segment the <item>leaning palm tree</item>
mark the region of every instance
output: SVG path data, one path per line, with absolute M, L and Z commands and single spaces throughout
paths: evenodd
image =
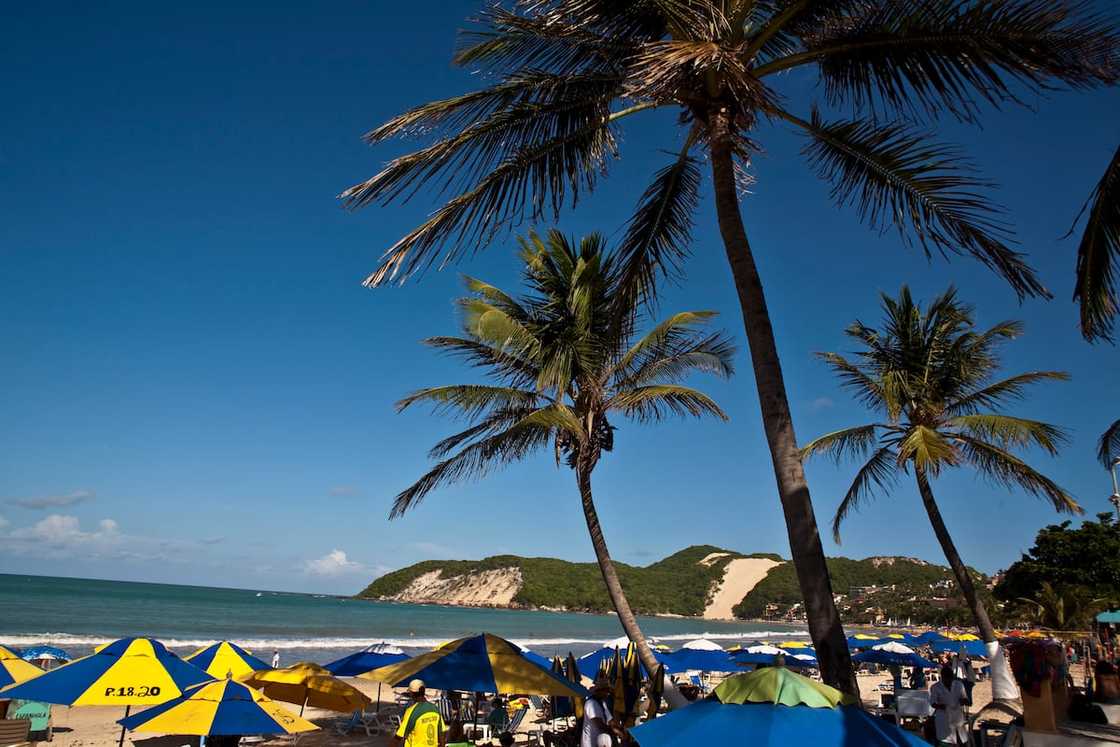
M 628 118 L 658 109 L 671 111 L 676 155 L 653 179 L 637 204 L 620 251 L 625 293 L 649 299 L 657 274 L 683 269 L 707 156 L 719 229 L 740 301 L 766 436 L 808 621 L 825 681 L 854 693 L 855 682 L 804 474 L 763 286 L 739 207 L 740 189 L 748 180 L 751 159 L 773 127 L 787 127 L 803 136 L 809 169 L 832 185 L 832 197 L 878 230 L 893 228 L 927 255 L 969 254 L 1006 279 L 1019 296 L 1049 295 L 1013 243 L 998 210 L 983 193 L 986 186 L 956 149 L 935 142 L 922 120 L 944 115 L 975 122 L 983 106 L 1034 100 L 1034 93 L 1057 87 L 1086 88 L 1115 81 L 1117 37 L 1111 25 L 1077 0 L 514 0 L 485 9 L 454 61 L 476 69 L 488 87 L 410 110 L 366 134 L 368 143 L 414 134 L 433 142 L 389 162 L 380 173 L 342 193 L 348 207 L 393 203 L 424 191 L 449 197 L 430 217 L 391 246 L 365 284 L 373 286 L 472 254 L 508 226 L 545 217 L 593 189 L 619 152 L 619 126 Z M 847 110 L 843 115 L 822 114 L 805 96 L 801 72 L 813 69 L 823 84 L 825 104 Z
M 1077 257 L 1074 300 L 1079 302 L 1081 331 L 1085 339 L 1091 342 L 1099 340 L 1113 341 L 1115 319 L 1120 310 L 1120 294 L 1118 290 L 1118 277 L 1120 273 L 1120 148 L 1118 148 L 1075 222 L 1075 226 L 1087 211 L 1088 217 L 1079 245 Z
M 1058 512 L 1078 513 L 1082 510 L 1068 493 L 1011 452 L 1018 447 L 1039 447 L 1053 456 L 1066 437 L 1059 427 L 1002 413 L 1002 406 L 1021 398 L 1030 384 L 1069 378 L 1064 372 L 1035 371 L 995 380 L 999 364 L 998 345 L 1021 334 L 1021 323 L 1006 320 L 985 331 L 976 331 L 972 310 L 958 301 L 952 288 L 922 309 L 904 285 L 897 299 L 883 295 L 884 322 L 879 330 L 855 321 L 845 332 L 862 346 L 854 361 L 836 353 L 819 354 L 862 404 L 882 414 L 883 420 L 830 433 L 807 444 L 802 450 L 804 458 L 824 452 L 837 458 L 869 458 L 859 469 L 834 515 L 832 530 L 838 543 L 842 521 L 878 492 L 888 488 L 899 474 L 913 474 L 925 511 L 980 633 L 992 655 L 994 697 L 1007 700 L 1016 697 L 1003 657 L 998 654 L 998 640 L 970 573 L 963 562 L 945 524 L 933 492 L 932 481 L 945 469 L 968 465 L 999 484 L 1021 488 L 1050 502 Z
M 613 419 L 621 416 L 641 423 L 662 420 L 670 415 L 727 418 L 713 399 L 681 382 L 694 372 L 731 376 L 734 346 L 721 334 L 702 330 L 715 312 L 679 312 L 654 325 L 640 338 L 634 333 L 638 320 L 633 304 L 626 314 L 618 296 L 623 274 L 615 253 L 604 250 L 602 237 L 593 234 L 574 246 L 560 233 L 552 230 L 543 239 L 534 233 L 522 242 L 523 277 L 529 292 L 518 298 L 480 280 L 466 279 L 471 295 L 460 300 L 463 336 L 430 338 L 426 344 L 463 357 L 496 382 L 492 385 L 468 384 L 430 387 L 413 392 L 398 403 L 398 411 L 417 404 L 430 404 L 439 412 L 454 412 L 468 419 L 468 428 L 437 443 L 430 453 L 438 464 L 395 498 L 390 517 L 400 517 L 439 485 L 483 475 L 489 470 L 551 446 L 558 466 L 563 462 L 574 471 L 584 516 L 607 592 L 627 636 L 633 641 L 648 672 L 657 671 L 657 662 L 641 632 L 610 557 L 593 501 L 592 474 L 604 452 L 611 451 L 615 441 Z

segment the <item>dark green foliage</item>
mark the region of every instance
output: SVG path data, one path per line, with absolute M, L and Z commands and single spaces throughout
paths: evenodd
M 1043 528 L 1037 535 L 1034 546 L 1008 569 L 994 591 L 997 598 L 1016 605 L 1019 599 L 1035 599 L 1045 583 L 1049 584 L 1059 594 L 1070 599 L 1087 596 L 1093 598 L 1114 601 L 1120 599 L 1120 527 L 1111 513 L 1098 514 L 1098 521 L 1085 521 L 1079 528 L 1072 528 L 1069 521 Z
M 398 594 L 423 573 L 441 569 L 445 578 L 462 574 L 513 567 L 521 568 L 523 585 L 513 602 L 528 607 L 566 608 L 570 610 L 604 612 L 612 609 L 596 563 L 576 563 L 550 558 L 528 558 L 502 554 L 477 561 L 425 561 L 385 575 L 371 583 L 359 596 L 373 598 Z M 727 562 L 735 558 L 752 557 L 710 546 L 692 546 L 644 568 L 614 562 L 631 606 L 640 614 L 663 613 L 700 616 L 706 607 L 709 588 L 721 577 Z M 706 566 L 699 563 L 707 554 L 725 552 L 729 554 Z
M 896 586 L 895 590 L 882 590 L 867 598 L 867 602 L 843 614 L 847 622 L 868 622 L 861 611 L 863 607 L 872 606 L 882 608 L 885 614 L 896 619 L 912 618 L 915 623 L 937 623 L 949 621 L 953 615 L 960 614 L 956 609 L 942 610 L 927 603 L 932 596 L 931 585 L 939 582 L 952 581 L 952 572 L 946 567 L 903 558 L 893 559 L 870 558 L 861 560 L 840 557 L 827 560 L 834 592 L 849 597 L 853 587 L 883 587 Z M 784 564 L 773 569 L 733 610 L 737 618 L 760 618 L 764 616 L 766 605 L 773 602 L 784 610 L 801 601 L 801 594 L 795 570 L 791 564 Z M 958 595 L 955 588 L 941 593 L 948 596 Z M 972 571 L 979 579 L 984 577 L 978 572 Z M 908 601 L 915 596 L 919 597 L 914 602 Z

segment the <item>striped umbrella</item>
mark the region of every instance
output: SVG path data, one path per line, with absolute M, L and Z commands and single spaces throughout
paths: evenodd
M 218 736 L 223 735 L 292 734 L 317 730 L 316 725 L 295 715 L 260 692 L 244 684 L 229 679 L 201 684 L 188 689 L 182 696 L 119 721 L 123 727 L 131 731 L 184 735 Z
M 123 638 L 101 647 L 96 653 L 70 662 L 25 682 L 5 688 L 0 693 L 5 698 L 32 700 L 59 705 L 78 706 L 124 705 L 126 718 L 133 705 L 156 705 L 178 697 L 189 687 L 213 679 L 210 675 L 177 657 L 156 640 L 144 638 Z M 123 745 L 124 731 L 122 727 L 119 744 Z
M 16 683 L 22 682 L 43 674 L 43 670 L 15 655 L 11 650 L 0 647 L 0 688 Z
M 429 688 L 490 693 L 518 693 L 542 695 L 560 695 L 582 698 L 587 694 L 584 688 L 561 677 L 525 658 L 514 644 L 490 633 L 454 640 L 439 648 L 404 661 L 379 668 L 358 676 L 396 686 L 406 685 L 411 679 L 420 678 Z
M 226 641 L 222 641 L 200 649 L 184 659 L 217 679 L 232 678 L 239 679 L 253 672 L 273 668 L 236 644 Z

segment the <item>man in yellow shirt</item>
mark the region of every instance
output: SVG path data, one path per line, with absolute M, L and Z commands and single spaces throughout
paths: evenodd
M 425 685 L 421 679 L 414 679 L 409 683 L 408 692 L 414 702 L 407 708 L 402 716 L 401 723 L 392 741 L 393 747 L 445 747 L 446 742 L 445 725 L 437 708 L 426 700 Z

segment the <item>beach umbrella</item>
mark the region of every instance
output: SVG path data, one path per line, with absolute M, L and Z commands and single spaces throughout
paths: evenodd
M 131 731 L 184 735 L 218 736 L 226 735 L 294 734 L 316 730 L 316 725 L 295 715 L 260 692 L 240 682 L 226 679 L 192 687 L 179 697 L 118 721 L 122 726 Z
M 938 665 L 920 656 L 911 650 L 904 653 L 889 649 L 885 646 L 877 646 L 868 650 L 860 652 L 852 656 L 852 661 L 859 664 L 868 663 L 891 666 L 907 666 L 925 669 L 936 669 Z
M 771 645 L 763 643 L 750 646 L 745 649 L 746 652 L 755 654 L 783 655 L 787 653 L 786 651 Z
M 814 656 L 791 654 L 783 652 L 778 654 L 754 653 L 742 651 L 732 657 L 732 661 L 738 665 L 760 665 L 773 666 L 782 665 L 793 668 L 814 668 L 818 666 L 818 661 Z
M 70 662 L 23 683 L 3 690 L 3 697 L 72 706 L 131 705 L 155 705 L 178 697 L 187 687 L 212 679 L 210 675 L 169 652 L 160 642 L 145 638 L 124 638 L 108 644 L 99 652 Z
M 582 676 L 575 656 L 570 651 L 566 660 L 565 675 L 567 680 L 578 685 L 582 684 Z M 572 700 L 575 718 L 583 718 L 583 700 L 577 698 Z
M 429 688 L 491 693 L 518 693 L 542 695 L 563 695 L 580 698 L 585 697 L 587 693 L 583 687 L 558 676 L 524 657 L 516 646 L 502 638 L 489 634 L 482 634 L 453 641 L 438 649 L 358 675 L 364 679 L 383 682 L 395 686 L 405 686 L 411 679 L 420 678 Z
M 787 650 L 793 650 L 797 651 L 808 650 L 812 650 L 812 646 L 810 643 L 801 641 L 783 641 L 778 643 L 778 647 Z
M 939 641 L 949 640 L 946 636 L 937 631 L 931 630 L 921 634 L 916 637 L 917 642 L 927 645 Z
M 706 639 L 698 639 L 685 643 L 681 648 L 674 652 L 660 656 L 659 660 L 663 663 L 667 672 L 675 674 L 690 671 L 715 672 L 734 671 L 734 664 L 731 660 L 730 654 L 717 644 Z
M 943 641 L 935 641 L 930 646 L 935 653 L 943 653 L 958 654 L 963 652 L 975 658 L 988 658 L 988 651 L 983 641 L 972 641 L 947 640 Z
M 517 648 L 524 657 L 535 663 L 543 668 L 551 670 L 551 661 L 547 658 L 529 649 L 511 641 L 510 643 Z
M 258 689 L 272 699 L 301 705 L 300 715 L 308 704 L 314 707 L 343 713 L 363 709 L 373 702 L 365 694 L 351 685 L 335 677 L 329 670 L 311 662 L 300 662 L 285 668 L 257 671 L 241 678 L 241 682 Z
M 714 700 L 706 700 L 646 722 L 630 731 L 632 735 L 643 747 L 675 747 L 700 744 L 731 745 L 749 744 L 753 747 L 788 747 L 792 745 L 811 745 L 817 747 L 929 747 L 926 742 L 892 724 L 869 715 L 855 706 L 843 706 L 832 708 L 790 707 L 768 703 L 755 703 L 743 705 L 724 704 Z
M 0 646 L 0 658 L 22 658 L 21 653 L 18 649 L 1 645 Z
M 73 659 L 65 650 L 57 647 L 46 645 L 38 645 L 23 650 L 19 653 L 20 657 L 26 661 L 52 661 L 67 662 Z
M 770 703 L 788 706 L 804 705 L 816 708 L 830 708 L 839 704 L 854 701 L 837 689 L 795 673 L 783 667 L 767 667 L 750 673 L 740 674 L 725 679 L 714 691 L 714 695 L 720 702 L 733 704 L 754 703 Z
M 153 638 L 123 638 L 102 646 L 96 653 L 77 659 L 25 682 L 7 687 L 0 693 L 3 697 L 70 706 L 91 706 L 124 705 L 126 718 L 133 705 L 156 705 L 180 696 L 186 688 L 213 679 L 209 674 L 182 660 Z M 123 745 L 124 731 L 122 727 L 119 744 Z
M 23 682 L 42 674 L 44 670 L 15 655 L 11 650 L 0 647 L 0 688 L 17 683 Z
M 337 676 L 356 676 L 380 667 L 406 660 L 410 657 L 401 649 L 388 644 L 380 643 L 368 647 L 360 651 L 348 655 L 324 665 L 330 672 Z
M 255 671 L 271 669 L 270 665 L 254 656 L 236 644 L 226 641 L 222 641 L 198 650 L 184 659 L 217 679 L 232 678 L 240 678 Z
M 554 718 L 566 717 L 574 715 L 574 711 L 573 702 L 571 698 L 563 696 L 553 696 L 550 701 L 551 705 L 551 716 Z M 550 669 L 553 673 L 559 677 L 566 677 L 564 663 L 562 659 L 557 656 L 552 661 Z
M 659 664 L 657 669 L 649 681 L 648 694 L 648 701 L 646 715 L 646 719 L 652 719 L 656 717 L 659 710 L 664 693 L 665 669 L 664 664 Z
M 608 666 L 607 676 L 611 682 L 612 692 L 612 713 L 617 720 L 628 726 L 636 722 L 637 712 L 637 705 L 641 692 L 642 673 L 635 648 L 632 644 L 623 656 L 617 651 L 615 658 Z

